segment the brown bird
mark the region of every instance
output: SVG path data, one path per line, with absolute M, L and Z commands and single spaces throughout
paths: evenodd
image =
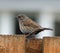
M 20 29 L 22 33 L 27 34 L 28 34 L 26 38 L 30 38 L 35 37 L 35 35 L 42 31 L 47 30 L 54 30 L 49 28 L 44 28 L 42 27 L 31 19 L 27 16 L 23 14 L 20 14 L 17 16 L 18 20 Z

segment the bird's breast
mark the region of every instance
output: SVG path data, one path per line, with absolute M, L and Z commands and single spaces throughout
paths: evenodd
M 32 33 L 32 30 L 29 28 L 20 23 L 19 26 L 20 24 L 20 29 L 22 33 Z

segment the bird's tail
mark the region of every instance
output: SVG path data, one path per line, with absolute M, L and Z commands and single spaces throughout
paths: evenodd
M 48 28 L 44 28 L 41 30 L 52 30 L 54 29 Z
M 25 37 L 29 39 L 29 38 L 33 38 L 35 34 L 37 34 L 42 31 L 47 30 L 54 30 L 50 28 L 41 28 L 43 29 L 39 29 L 33 32 L 27 36 Z

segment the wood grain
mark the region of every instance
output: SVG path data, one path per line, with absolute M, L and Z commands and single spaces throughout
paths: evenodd
M 43 40 L 44 47 L 43 48 L 43 53 L 60 53 L 60 37 L 45 37 Z
M 42 53 L 42 39 L 29 39 L 31 40 L 27 43 L 26 44 L 26 53 Z
M 0 35 L 0 53 L 25 53 L 25 36 L 19 35 Z

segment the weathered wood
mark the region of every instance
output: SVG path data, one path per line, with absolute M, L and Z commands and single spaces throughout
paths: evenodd
M 43 53 L 60 53 L 60 37 L 47 37 L 43 39 L 43 45 L 44 43 L 43 51 L 44 49 Z
M 42 39 L 44 40 L 40 39 L 30 39 L 30 41 L 28 42 L 24 41 L 26 40 L 25 37 L 26 36 L 21 35 L 0 35 L 0 53 L 56 53 L 60 53 L 60 37 L 46 37 Z M 43 51 L 44 52 L 42 52 L 42 51 Z
M 22 36 L 18 35 L 0 35 L 0 53 L 25 53 L 25 36 L 24 36 L 20 35 Z
M 30 41 L 26 43 L 26 53 L 42 53 L 42 39 L 31 39 Z

